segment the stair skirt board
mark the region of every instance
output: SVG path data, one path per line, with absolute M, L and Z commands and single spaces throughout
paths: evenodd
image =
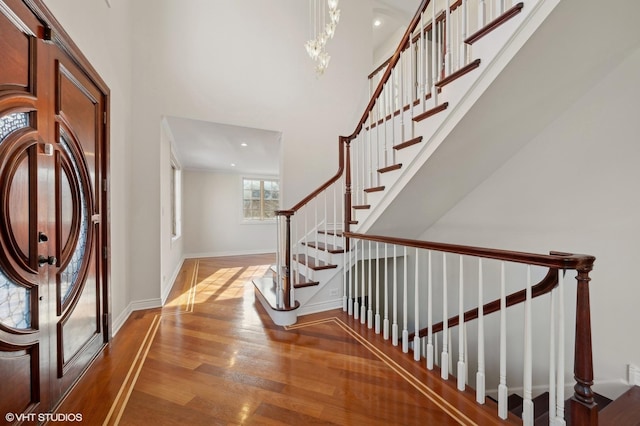
M 295 324 L 297 320 L 297 309 L 285 311 L 281 311 L 273 309 L 267 301 L 263 295 L 257 287 L 255 287 L 255 295 L 258 300 L 269 315 L 272 320 L 276 325 L 281 326 L 286 326 Z
M 340 298 L 314 303 L 307 303 L 297 311 L 299 316 L 312 314 L 337 309 L 342 309 L 343 305 L 343 300 L 341 296 Z

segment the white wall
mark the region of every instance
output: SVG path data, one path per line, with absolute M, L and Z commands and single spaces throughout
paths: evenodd
M 130 153 L 132 125 L 131 93 L 133 84 L 131 72 L 132 62 L 131 33 L 131 13 L 130 2 L 123 0 L 111 0 L 112 7 L 108 8 L 105 1 L 44 0 L 47 5 L 104 80 L 109 87 L 111 95 L 110 128 L 110 154 L 111 172 L 110 176 L 111 266 L 111 297 L 114 328 L 118 327 L 127 316 L 131 300 L 128 271 L 131 253 L 129 249 L 129 209 L 131 157 Z
M 172 236 L 172 206 L 171 187 L 172 161 L 177 161 L 176 165 L 181 169 L 179 161 L 175 156 L 173 149 L 173 138 L 169 131 L 165 120 L 163 120 L 161 127 L 161 140 L 160 144 L 162 169 L 161 167 L 161 206 L 160 210 L 161 218 L 161 296 L 163 303 L 166 299 L 181 267 L 184 256 L 184 252 L 183 248 L 184 238 L 180 228 L 176 237 Z M 178 188 L 176 194 L 178 198 L 177 202 L 181 205 L 176 213 L 179 222 L 182 215 L 182 201 L 179 194 L 183 194 L 182 181 L 176 183 Z
M 565 112 L 543 130 L 509 161 L 467 196 L 422 235 L 422 239 L 545 253 L 552 250 L 591 254 L 597 258 L 590 282 L 596 391 L 608 384 L 623 382 L 626 378 L 627 363 L 640 364 L 640 341 L 632 330 L 640 300 L 640 289 L 635 280 L 635 264 L 640 255 L 637 239 L 640 234 L 640 203 L 637 186 L 640 181 L 640 170 L 638 166 L 640 125 L 636 112 L 640 110 L 640 50 L 635 49 L 602 80 L 592 87 Z
M 274 253 L 276 249 L 276 222 L 248 223 L 242 221 L 242 174 L 195 171 L 184 171 L 184 244 L 186 257 L 197 257 L 265 253 Z

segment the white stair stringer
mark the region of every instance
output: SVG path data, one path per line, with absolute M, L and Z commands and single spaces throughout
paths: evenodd
M 418 144 L 396 152 L 396 163 L 403 164 L 400 169 L 385 173 L 380 176 L 380 185 L 386 186 L 383 192 L 367 195 L 367 203 L 371 205 L 371 209 L 354 211 L 353 217 L 359 224 L 351 227 L 351 231 L 362 233 L 371 232 L 383 234 L 388 231 L 399 237 L 416 237 L 510 157 L 516 147 L 512 145 L 510 150 L 502 150 L 503 146 L 483 147 L 486 151 L 481 165 L 475 165 L 462 174 L 455 174 L 451 180 L 451 170 L 441 170 L 454 162 L 439 162 L 443 158 L 454 156 L 464 158 L 467 153 L 464 141 L 456 141 L 449 137 L 455 128 L 533 34 L 562 0 L 525 0 L 521 12 L 473 44 L 471 60 L 480 59 L 480 64 L 478 68 L 444 86 L 438 96 L 438 105 L 448 101 L 448 108 L 415 124 L 415 136 L 422 136 L 423 140 Z M 411 196 L 404 196 L 401 202 L 397 202 L 400 196 L 412 180 L 414 189 Z M 468 154 L 466 161 L 457 163 L 462 167 L 467 167 L 469 163 L 477 162 L 477 157 Z M 429 100 L 425 106 L 427 110 L 434 105 Z M 447 181 L 438 180 L 442 176 L 447 176 Z M 418 115 L 421 110 L 413 113 Z

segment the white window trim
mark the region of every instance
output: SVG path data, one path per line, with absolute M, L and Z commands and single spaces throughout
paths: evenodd
M 182 174 L 182 169 L 180 163 L 177 158 L 171 144 L 170 157 L 170 164 L 172 176 L 170 176 L 170 182 L 174 181 L 173 197 L 170 196 L 170 227 L 171 242 L 172 244 L 182 237 L 182 201 L 183 197 Z M 174 231 L 174 224 L 175 226 L 175 234 Z
M 281 208 L 282 197 L 281 184 L 279 176 L 253 175 L 241 175 L 240 177 L 239 186 L 240 190 L 239 211 L 240 223 L 244 225 L 258 225 L 275 224 L 277 219 L 277 218 L 268 219 L 260 220 L 255 220 L 245 219 L 244 214 L 244 179 L 253 180 L 266 180 L 277 181 L 280 188 L 278 201 L 279 205 L 279 208 Z

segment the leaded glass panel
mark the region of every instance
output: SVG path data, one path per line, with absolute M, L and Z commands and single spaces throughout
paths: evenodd
M 11 133 L 19 129 L 24 128 L 29 126 L 29 113 L 13 113 L 0 118 L 0 143 Z
M 60 272 L 60 290 L 63 303 L 64 303 L 77 283 L 78 278 L 83 262 L 87 247 L 89 220 L 88 215 L 89 214 L 80 172 L 77 163 L 78 160 L 73 156 L 65 139 L 61 136 L 60 143 L 67 156 L 71 161 L 75 178 L 79 185 L 80 199 L 80 232 L 77 243 L 70 261 L 64 270 Z
M 24 287 L 14 284 L 5 274 L 0 268 L 0 323 L 13 328 L 20 329 L 27 329 L 31 327 L 30 290 Z M 4 141 L 8 135 L 17 130 L 29 126 L 29 113 L 12 113 L 4 116 L 0 118 L 0 142 Z

